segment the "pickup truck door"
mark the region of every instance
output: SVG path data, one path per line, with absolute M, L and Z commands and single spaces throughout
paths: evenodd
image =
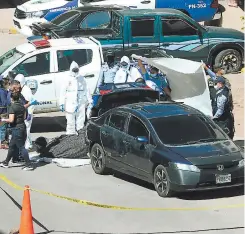
M 125 136 L 125 128 L 127 119 L 127 115 L 123 113 L 118 112 L 116 113 L 112 113 L 107 122 L 101 128 L 101 139 L 103 147 L 110 163 L 112 165 L 118 169 L 121 170 L 125 170 L 125 148 L 123 142 L 123 140 Z
M 177 58 L 182 58 L 200 62 L 201 60 L 206 61 L 209 51 L 209 45 L 208 38 L 205 38 L 205 30 L 200 26 L 193 22 L 189 19 L 176 16 L 167 16 L 165 17 L 160 17 L 160 35 L 161 47 L 170 55 Z
M 35 111 L 42 112 L 50 111 L 56 108 L 57 104 L 56 101 L 56 97 L 54 79 L 55 75 L 54 74 L 53 51 L 39 52 L 40 53 L 35 53 L 31 55 L 23 60 L 17 65 L 16 65 L 11 69 L 17 73 L 22 74 L 26 77 L 26 85 L 30 87 L 35 98 L 39 104 L 35 106 Z
M 101 65 L 101 60 L 98 47 L 91 47 L 87 49 L 85 48 L 66 49 L 58 50 L 56 52 L 56 60 L 55 58 L 56 64 L 55 83 L 57 98 L 58 100 L 63 83 L 70 75 L 70 64 L 74 61 L 79 64 L 80 70 L 80 74 L 84 76 L 88 87 L 91 94 L 93 94 L 96 88 L 100 71 Z
M 125 39 L 125 42 L 129 44 L 129 46 L 133 46 L 137 45 L 142 46 L 147 46 L 154 44 L 159 45 L 159 32 L 157 18 L 154 16 L 146 17 L 140 16 L 142 17 L 133 17 L 127 18 L 127 30 L 124 31 L 124 37 L 129 39 Z

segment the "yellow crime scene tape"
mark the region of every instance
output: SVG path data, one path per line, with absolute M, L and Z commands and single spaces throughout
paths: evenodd
M 42 194 L 53 197 L 65 200 L 82 205 L 86 206 L 90 206 L 100 208 L 118 210 L 139 211 L 200 211 L 215 210 L 226 209 L 237 208 L 241 208 L 245 206 L 245 204 L 237 204 L 220 206 L 200 207 L 190 207 L 192 208 L 185 207 L 167 208 L 169 207 L 163 208 L 146 208 L 128 207 L 111 205 L 103 204 L 98 203 L 89 201 L 72 198 L 66 196 L 58 195 L 53 193 L 35 189 L 30 188 L 30 191 L 36 192 Z M 19 190 L 23 190 L 26 189 L 16 184 L 3 175 L 0 175 L 0 180 L 1 180 L 13 188 Z

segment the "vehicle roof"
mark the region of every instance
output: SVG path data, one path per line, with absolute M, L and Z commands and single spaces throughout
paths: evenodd
M 120 14 L 124 16 L 148 16 L 157 15 L 168 14 L 177 15 L 175 14 L 181 15 L 179 14 L 183 15 L 185 14 L 180 11 L 175 9 L 167 8 L 160 8 L 156 9 L 136 9 L 132 10 L 128 9 L 120 11 L 119 14 Z
M 129 7 L 117 5 L 115 4 L 111 4 L 113 5 L 86 5 L 82 7 L 79 7 L 73 10 L 76 11 L 82 12 L 89 11 L 93 11 L 100 10 L 109 9 L 113 10 L 122 9 L 130 9 Z
M 161 117 L 166 117 L 180 115 L 200 114 L 202 113 L 193 108 L 182 103 L 174 102 L 170 101 L 170 102 L 165 101 L 167 102 L 143 103 L 138 103 L 130 104 L 123 106 L 117 108 L 127 110 L 133 113 L 133 112 L 137 112 L 142 115 L 146 117 L 147 119 L 151 119 Z
M 98 45 L 88 38 L 78 37 L 80 38 L 68 38 L 54 39 L 50 39 L 49 42 L 51 46 L 50 48 L 62 47 L 66 47 L 68 48 L 71 46 L 76 46 L 80 44 L 84 44 L 94 46 L 92 45 L 96 46 Z M 29 53 L 36 50 L 35 46 L 31 43 L 29 42 L 20 45 L 16 47 L 17 50 L 25 54 Z M 37 50 L 41 50 L 43 48 L 41 48 Z M 80 40 L 80 42 L 77 41 Z M 47 49 L 46 47 L 45 49 Z

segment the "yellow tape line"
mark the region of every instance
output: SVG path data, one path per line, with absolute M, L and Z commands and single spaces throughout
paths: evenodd
M 101 208 L 119 210 L 143 211 L 197 211 L 227 209 L 236 208 L 240 208 L 245 206 L 245 204 L 236 204 L 232 205 L 207 207 L 186 208 L 144 208 L 128 207 L 109 205 L 105 204 L 101 204 L 84 200 L 77 199 L 59 195 L 49 192 L 39 190 L 35 189 L 30 189 L 31 191 L 50 196 L 65 200 L 82 205 L 87 206 L 91 206 Z M 4 181 L 5 183 L 9 185 L 13 188 L 19 190 L 24 190 L 24 188 L 16 184 L 3 175 L 0 175 L 0 180 Z

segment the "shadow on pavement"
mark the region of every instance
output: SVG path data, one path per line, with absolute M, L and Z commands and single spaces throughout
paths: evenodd
M 56 116 L 58 117 L 34 117 L 32 126 L 31 133 L 36 133 L 53 132 L 61 132 L 65 131 L 66 125 L 66 121 L 65 117 L 61 116 Z
M 192 233 L 206 232 L 215 231 L 220 231 L 220 232 L 228 230 L 233 230 L 244 229 L 244 227 L 233 227 L 229 228 L 222 228 L 204 229 L 197 230 L 175 231 L 167 231 L 157 232 L 139 233 L 140 232 L 134 233 L 123 233 L 126 234 L 169 234 Z M 35 234 L 40 234 L 57 233 L 66 233 L 71 234 L 75 233 L 84 234 L 116 234 L 114 233 L 104 233 L 100 232 L 98 233 L 92 232 L 94 233 L 84 232 L 76 232 L 62 231 L 54 230 L 56 231 L 40 232 Z

